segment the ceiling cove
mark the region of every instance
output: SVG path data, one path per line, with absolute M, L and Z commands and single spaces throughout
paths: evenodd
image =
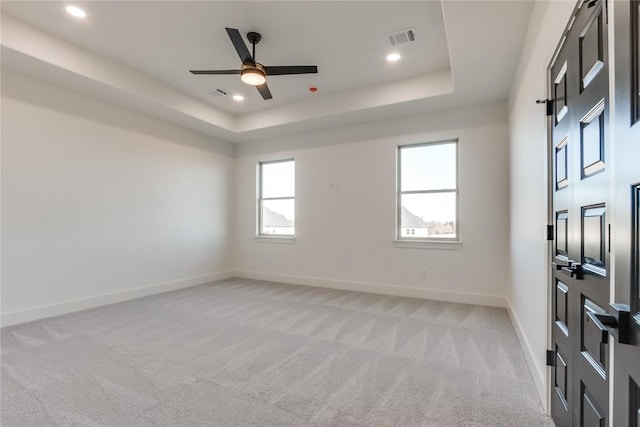
M 148 114 L 226 141 L 239 142 L 267 139 L 293 133 L 417 114 L 507 99 L 526 31 L 533 1 L 446 0 L 442 1 L 256 1 L 161 1 L 75 2 L 87 15 L 81 20 L 66 13 L 67 3 L 54 1 L 2 1 L 2 67 L 39 78 Z M 266 65 L 317 65 L 317 73 L 266 76 L 272 98 L 267 100 L 253 87 L 242 82 L 238 75 L 194 75 L 188 70 L 239 69 L 240 57 L 225 28 L 234 28 L 250 50 L 249 31 L 261 34 L 254 61 Z M 398 54 L 398 61 L 386 60 L 389 54 Z

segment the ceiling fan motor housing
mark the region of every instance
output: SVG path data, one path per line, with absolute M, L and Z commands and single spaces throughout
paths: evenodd
M 266 75 L 266 70 L 265 70 L 263 65 L 259 63 L 243 63 L 241 67 L 241 72 L 243 72 L 246 70 L 257 70 L 263 74 Z

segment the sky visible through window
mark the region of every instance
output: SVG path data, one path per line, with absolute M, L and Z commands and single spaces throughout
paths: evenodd
M 262 164 L 262 198 L 266 198 L 295 197 L 295 162 L 293 160 L 280 162 Z M 295 223 L 295 203 L 291 200 L 272 200 L 263 202 L 265 207 L 278 214 Z
M 456 143 L 447 143 L 404 147 L 400 149 L 401 160 L 401 191 L 455 190 L 457 186 L 456 157 Z M 406 194 L 401 196 L 401 205 L 416 216 L 421 218 L 426 222 L 430 221 L 447 222 L 456 222 L 456 192 L 450 193 L 436 193 Z

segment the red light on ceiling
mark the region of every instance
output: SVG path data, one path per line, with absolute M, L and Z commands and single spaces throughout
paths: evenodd
M 309 86 L 309 91 L 313 93 L 314 93 L 318 91 L 318 88 L 314 86 L 310 87 Z

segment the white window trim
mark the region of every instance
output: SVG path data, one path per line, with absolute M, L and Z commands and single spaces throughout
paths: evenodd
M 459 211 L 459 139 L 454 138 L 450 139 L 423 143 L 406 144 L 398 145 L 396 149 L 397 186 L 396 187 L 396 220 L 394 246 L 400 248 L 439 249 L 461 249 L 462 243 L 460 234 Z M 409 191 L 401 192 L 401 158 L 400 153 L 402 148 L 436 145 L 450 144 L 455 143 L 456 167 L 456 189 L 450 189 L 426 190 Z M 455 230 L 456 234 L 456 238 L 442 238 L 434 237 L 430 238 L 418 237 L 405 237 L 401 236 L 401 198 L 402 194 L 433 194 L 436 193 L 455 193 L 456 207 Z
M 270 235 L 256 235 L 254 238 L 256 242 L 261 243 L 266 243 L 287 244 L 296 244 L 296 236 Z
M 295 208 L 295 191 L 293 197 L 285 197 L 263 198 L 262 195 L 262 165 L 267 164 L 281 163 L 293 161 L 295 171 L 295 158 L 288 158 L 283 159 L 257 162 L 257 201 L 256 205 L 257 209 L 256 216 L 256 230 L 255 241 L 262 243 L 295 243 L 296 239 L 295 231 L 296 225 L 294 221 L 294 234 L 262 234 L 262 202 L 265 200 L 288 200 L 290 199 L 294 201 L 294 210 Z
M 430 240 L 404 239 L 400 240 L 396 239 L 393 243 L 396 248 L 423 249 L 453 250 L 461 250 L 463 245 L 462 241 L 450 239 L 446 241 L 441 239 L 442 240 Z

